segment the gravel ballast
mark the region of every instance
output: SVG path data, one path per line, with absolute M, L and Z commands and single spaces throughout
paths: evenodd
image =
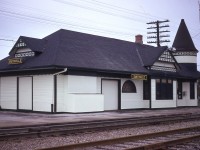
M 59 146 L 70 144 L 86 142 L 100 140 L 114 138 L 127 136 L 144 134 L 149 133 L 164 131 L 182 128 L 197 126 L 199 126 L 200 122 L 200 121 L 192 121 L 188 122 L 184 122 L 169 124 L 165 124 L 155 125 L 140 127 L 127 128 L 114 130 L 97 132 L 93 133 L 82 133 L 69 135 L 63 136 L 50 137 L 32 138 L 19 138 L 14 140 L 10 140 L 0 141 L 0 149 L 5 150 L 28 150 L 44 148 L 50 147 Z

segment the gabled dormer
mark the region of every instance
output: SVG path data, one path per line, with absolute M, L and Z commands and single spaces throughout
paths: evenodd
M 38 39 L 32 38 L 21 36 L 19 38 L 9 53 L 10 57 L 8 60 L 8 64 L 21 64 L 25 62 L 25 60 L 26 60 L 31 57 L 34 57 L 42 53 L 44 44 L 43 44 L 44 42 L 42 40 Z
M 174 57 L 173 56 L 171 51 L 167 49 L 167 50 L 164 51 L 160 56 L 153 64 L 150 68 L 152 70 L 162 71 L 177 72 L 178 66 L 178 65 Z
M 174 56 L 176 60 L 178 63 L 182 63 L 191 64 L 191 63 L 196 64 L 197 62 L 197 55 L 198 51 L 195 47 L 189 32 L 184 20 L 185 19 L 182 19 L 173 43 L 172 48 L 173 46 L 176 50 L 174 54 Z
M 149 70 L 161 71 L 176 72 L 179 67 L 179 66 L 176 61 L 172 53 L 174 53 L 170 50 L 169 50 L 167 46 L 163 46 L 161 47 L 148 47 L 144 49 L 140 49 L 140 51 L 138 51 L 138 54 L 143 66 Z
M 28 47 L 26 43 L 23 39 L 24 38 L 19 38 L 14 47 L 13 53 L 15 58 L 31 57 L 35 56 L 35 52 Z

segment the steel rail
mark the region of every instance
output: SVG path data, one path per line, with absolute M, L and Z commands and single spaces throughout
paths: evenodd
M 145 140 L 152 139 L 152 138 L 176 134 L 179 134 L 187 132 L 192 132 L 192 133 L 197 130 L 199 133 L 195 135 L 178 138 L 172 139 L 166 140 L 168 141 L 157 142 L 154 144 L 149 144 L 142 146 L 135 147 L 129 148 L 122 148 L 120 149 L 131 150 L 150 150 L 166 148 L 167 146 L 171 146 L 177 144 L 187 142 L 195 139 L 200 138 L 200 126 L 196 126 L 196 127 L 183 128 L 174 130 L 165 131 L 161 132 L 151 133 L 139 135 L 123 137 L 110 139 L 98 141 L 89 142 L 83 143 L 73 144 L 55 147 L 52 147 L 40 149 L 38 150 L 69 150 L 80 149 L 97 148 L 101 149 L 101 146 L 111 146 L 117 144 L 128 142 L 131 142 L 141 140 Z

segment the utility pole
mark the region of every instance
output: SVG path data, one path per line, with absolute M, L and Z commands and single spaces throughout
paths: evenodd
M 147 43 L 157 43 L 157 47 L 160 47 L 160 43 L 169 42 L 171 41 L 169 40 L 161 40 L 161 38 L 167 37 L 171 36 L 167 34 L 168 35 L 161 35 L 161 34 L 166 32 L 170 32 L 171 31 L 165 30 L 160 31 L 161 28 L 165 28 L 170 26 L 168 25 L 161 25 L 163 26 L 159 25 L 163 23 L 169 22 L 169 20 L 164 20 L 166 21 L 155 21 L 146 23 L 149 25 L 149 24 L 153 25 L 152 24 L 156 26 L 153 26 L 146 28 L 148 29 L 156 29 L 156 31 L 152 32 L 147 32 L 147 34 L 157 34 L 153 36 L 147 36 L 147 39 L 156 39 L 156 41 L 147 41 Z

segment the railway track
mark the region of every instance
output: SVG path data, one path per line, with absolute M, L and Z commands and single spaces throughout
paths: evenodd
M 195 140 L 196 139 L 200 139 L 200 126 L 196 126 L 198 127 L 194 127 L 179 129 L 161 132 L 147 134 L 132 136 L 117 138 L 99 141 L 90 142 L 77 144 L 68 145 L 56 147 L 41 149 L 39 150 L 80 150 L 103 150 L 101 149 L 108 150 L 157 150 L 168 149 L 168 148 L 172 150 L 174 145 L 181 144 L 182 144 L 182 149 L 184 149 L 184 144 L 189 141 Z
M 33 126 L 29 126 L 10 128 L 0 128 L 0 140 L 11 139 L 9 138 L 28 137 L 39 137 L 63 135 L 67 135 L 75 133 L 92 132 L 100 131 L 105 130 L 110 130 L 130 127 L 137 126 L 154 125 L 164 123 L 169 123 L 184 121 L 189 121 L 196 120 L 200 119 L 200 114 L 195 114 L 197 115 L 191 114 L 177 114 L 179 115 L 160 116 L 137 118 L 128 118 L 122 119 L 104 120 L 97 121 L 83 122 L 72 123 L 62 124 L 50 124 Z

